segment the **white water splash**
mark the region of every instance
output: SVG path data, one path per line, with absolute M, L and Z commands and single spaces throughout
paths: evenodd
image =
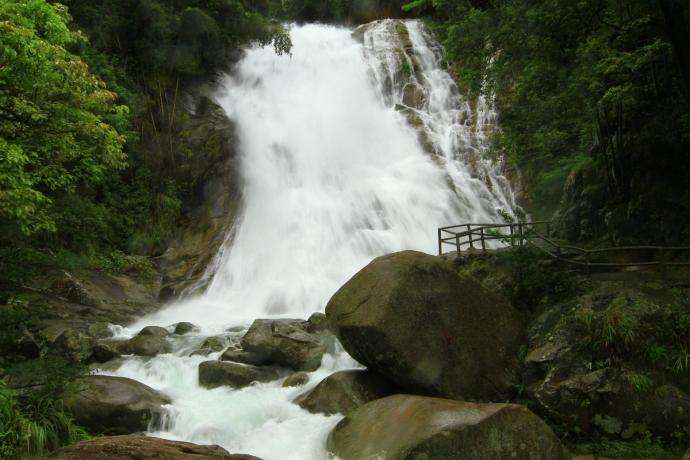
M 210 390 L 199 387 L 197 365 L 205 359 L 185 355 L 206 336 L 232 325 L 248 325 L 255 317 L 306 317 L 314 311 L 322 311 L 329 298 L 346 280 L 376 256 L 404 249 L 436 252 L 436 227 L 464 221 L 498 221 L 497 209 L 511 209 L 514 203 L 510 189 L 493 164 L 481 159 L 486 125 L 493 123 L 492 105 L 483 100 L 474 114 L 469 103 L 461 98 L 450 76 L 441 68 L 438 47 L 418 22 L 407 22 L 412 49 L 405 58 L 419 67 L 414 79 L 423 88 L 426 103 L 411 109 L 422 119 L 435 153 L 427 152 L 400 109 L 404 101 L 400 39 L 395 33 L 398 22 L 383 21 L 365 31 L 362 44 L 352 38 L 350 29 L 319 25 L 292 27 L 293 56 L 276 56 L 271 49 L 252 48 L 226 80 L 217 99 L 237 125 L 244 187 L 244 208 L 213 266 L 209 287 L 204 295 L 178 302 L 117 332 L 119 337 L 130 336 L 146 324 L 168 325 L 187 320 L 202 326 L 202 333 L 175 345 L 176 352 L 147 360 L 131 357 L 114 374 L 137 379 L 169 395 L 173 401 L 166 427 L 151 434 L 199 443 L 217 443 L 231 451 L 257 455 L 265 459 L 326 459 L 325 438 L 340 416 L 327 417 L 306 412 L 289 401 L 306 388 L 283 389 L 278 382 L 256 385 L 240 390 L 221 388 Z M 345 352 L 325 357 L 321 368 L 311 375 L 310 386 L 334 371 L 358 366 Z M 470 160 L 481 163 L 482 178 L 471 171 Z

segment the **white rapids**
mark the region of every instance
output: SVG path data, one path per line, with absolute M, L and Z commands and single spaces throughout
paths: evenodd
M 376 256 L 408 248 L 432 253 L 436 252 L 436 227 L 466 221 L 500 221 L 499 210 L 514 210 L 514 197 L 498 166 L 482 158 L 488 130 L 496 117 L 488 98 L 472 103 L 464 99 L 441 64 L 440 48 L 419 22 L 406 22 L 412 49 L 402 53 L 397 21 L 382 21 L 365 30 L 360 44 L 349 29 L 323 25 L 292 26 L 293 55 L 276 56 L 270 48 L 252 47 L 224 83 L 216 98 L 236 124 L 239 137 L 244 201 L 242 211 L 208 274 L 210 284 L 203 295 L 177 302 L 116 332 L 124 338 L 151 324 L 166 326 L 186 320 L 202 326 L 202 333 L 172 340 L 175 352 L 147 359 L 129 356 L 118 370 L 106 373 L 133 378 L 167 394 L 173 400 L 166 423 L 150 429 L 152 435 L 204 444 L 218 444 L 232 452 L 252 454 L 265 459 L 326 459 L 326 435 L 342 416 L 311 415 L 289 401 L 334 371 L 360 366 L 344 352 L 327 355 L 305 388 L 281 388 L 281 381 L 254 385 L 241 390 L 222 388 L 207 390 L 198 385 L 197 364 L 211 357 L 188 356 L 207 336 L 220 333 L 232 326 L 248 326 L 255 317 L 305 317 L 322 310 L 332 294 L 351 276 Z M 412 77 L 423 90 L 425 102 L 413 109 L 427 131 L 434 153 L 424 147 L 401 110 L 404 103 L 402 69 L 411 64 L 418 69 Z M 242 332 L 223 332 L 230 337 Z

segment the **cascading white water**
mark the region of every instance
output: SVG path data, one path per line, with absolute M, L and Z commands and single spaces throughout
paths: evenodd
M 206 336 L 234 325 L 248 325 L 255 317 L 305 317 L 324 308 L 328 299 L 346 280 L 376 256 L 404 249 L 436 251 L 436 227 L 464 221 L 498 221 L 498 209 L 511 210 L 514 204 L 509 185 L 493 164 L 481 158 L 487 125 L 493 122 L 491 104 L 484 98 L 473 112 L 470 102 L 463 100 L 448 73 L 441 67 L 438 47 L 419 22 L 407 22 L 410 46 L 401 43 L 401 22 L 382 21 L 364 30 L 360 44 L 348 29 L 322 25 L 292 26 L 293 56 L 277 56 L 268 48 L 251 48 L 226 81 L 217 99 L 237 125 L 244 183 L 244 207 L 213 267 L 209 287 L 204 295 L 176 303 L 120 332 L 124 337 L 151 323 L 166 326 L 182 320 L 202 325 L 203 333 L 175 343 L 176 352 L 149 359 L 130 357 L 114 374 L 134 378 L 168 394 L 173 400 L 167 425 L 154 434 L 199 443 L 217 443 L 235 452 L 250 453 L 266 459 L 325 459 L 325 436 L 340 417 L 308 414 L 289 400 L 306 389 L 281 389 L 279 381 L 238 390 L 223 388 L 207 390 L 198 386 L 196 368 L 201 361 L 214 358 L 186 356 Z M 310 386 L 334 370 L 358 366 L 343 352 L 325 358 L 321 369 L 311 375 Z M 405 85 L 411 81 L 421 89 L 420 105 L 405 108 Z M 420 142 L 420 130 L 409 125 L 408 113 L 420 117 L 431 148 Z M 405 62 L 415 70 L 405 78 Z

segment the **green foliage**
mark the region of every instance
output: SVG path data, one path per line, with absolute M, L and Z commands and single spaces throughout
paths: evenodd
M 507 296 L 515 306 L 530 312 L 537 312 L 546 305 L 551 304 L 569 295 L 574 289 L 571 275 L 558 267 L 553 266 L 555 262 L 544 258 L 543 254 L 531 248 L 523 246 L 519 246 L 501 256 L 502 262 L 511 275 L 510 282 L 506 284 L 504 289 Z
M 667 448 L 658 440 L 653 438 L 648 434 L 641 439 L 629 440 L 612 439 L 605 437 L 600 437 L 591 441 L 577 444 L 571 447 L 573 452 L 577 454 L 595 454 L 611 458 L 650 458 L 654 459 L 669 458 L 676 458 L 677 454 Z
M 594 360 L 606 363 L 617 362 L 643 363 L 651 368 L 682 376 L 690 375 L 690 292 L 676 289 L 657 299 L 623 292 L 610 298 L 595 299 L 592 305 L 583 304 L 578 307 L 577 316 L 584 326 L 587 332 L 581 345 L 592 352 Z M 629 370 L 624 376 L 635 389 L 643 391 L 649 387 L 646 376 Z M 595 307 L 603 301 L 605 307 Z
M 91 75 L 85 63 L 64 48 L 81 38 L 68 30 L 67 16 L 64 10 L 40 0 L 9 0 L 0 4 L 0 114 L 0 205 L 0 218 L 6 226 L 18 226 L 26 235 L 42 230 L 55 231 L 61 212 L 57 202 L 66 194 L 96 186 L 102 182 L 109 171 L 124 167 L 125 161 L 122 145 L 125 139 L 105 119 L 106 115 L 113 117 L 125 117 L 128 109 L 114 104 L 115 95 L 105 89 L 103 82 Z
M 80 427 L 74 424 L 73 420 L 63 411 L 60 403 L 44 398 L 36 398 L 25 404 L 19 404 L 16 392 L 6 387 L 4 383 L 0 381 L 0 457 L 5 458 L 45 457 L 48 452 L 63 445 L 89 439 L 88 433 Z
M 522 172 L 533 210 L 540 215 L 551 213 L 558 205 L 566 178 L 587 167 L 598 172 L 587 176 L 584 186 L 601 189 L 601 201 L 586 203 L 591 198 L 585 193 L 572 195 L 563 208 L 590 206 L 593 212 L 575 219 L 586 219 L 592 228 L 591 237 L 614 234 L 633 240 L 651 239 L 655 228 L 663 224 L 669 240 L 678 241 L 687 236 L 690 211 L 686 183 L 690 162 L 685 154 L 690 147 L 687 134 L 690 99 L 690 76 L 684 70 L 690 50 L 690 9 L 684 1 L 668 0 L 659 2 L 599 0 L 476 1 L 434 0 L 411 2 L 408 8 L 432 4 L 433 26 L 444 42 L 448 60 L 461 85 L 474 94 L 485 88 L 496 93 L 502 128 L 494 137 L 494 153 L 506 155 Z M 634 220 L 635 225 L 625 225 L 626 220 Z
M 81 366 L 73 364 L 55 353 L 52 348 L 38 341 L 28 351 L 21 341 L 36 324 L 41 312 L 31 311 L 25 301 L 15 298 L 9 300 L 8 304 L 0 307 L 0 353 L 4 380 L 0 380 L 0 458 L 45 457 L 46 453 L 60 446 L 88 438 L 88 434 L 81 428 L 63 411 L 61 397 L 67 392 L 76 391 L 75 378 L 83 374 L 84 370 Z M 11 382 L 11 389 L 6 382 Z

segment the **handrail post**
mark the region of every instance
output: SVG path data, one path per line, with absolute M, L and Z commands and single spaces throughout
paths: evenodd
M 480 237 L 481 241 L 482 251 L 484 254 L 486 251 L 486 246 L 484 236 L 484 227 L 481 227 L 480 230 Z
M 458 255 L 460 254 L 461 250 L 460 238 L 459 235 L 456 234 L 455 241 L 456 246 Z
M 524 231 L 523 224 L 521 221 L 518 225 L 519 235 L 519 246 L 524 246 Z
M 512 223 L 509 224 L 510 234 L 510 245 L 511 247 L 515 245 L 514 236 L 514 224 Z
M 441 228 L 438 228 L 438 255 L 441 256 L 442 256 L 442 232 Z
M 473 237 L 471 229 L 471 224 L 467 224 L 468 235 L 469 241 L 469 245 L 470 249 L 472 249 L 474 248 L 473 241 Z

